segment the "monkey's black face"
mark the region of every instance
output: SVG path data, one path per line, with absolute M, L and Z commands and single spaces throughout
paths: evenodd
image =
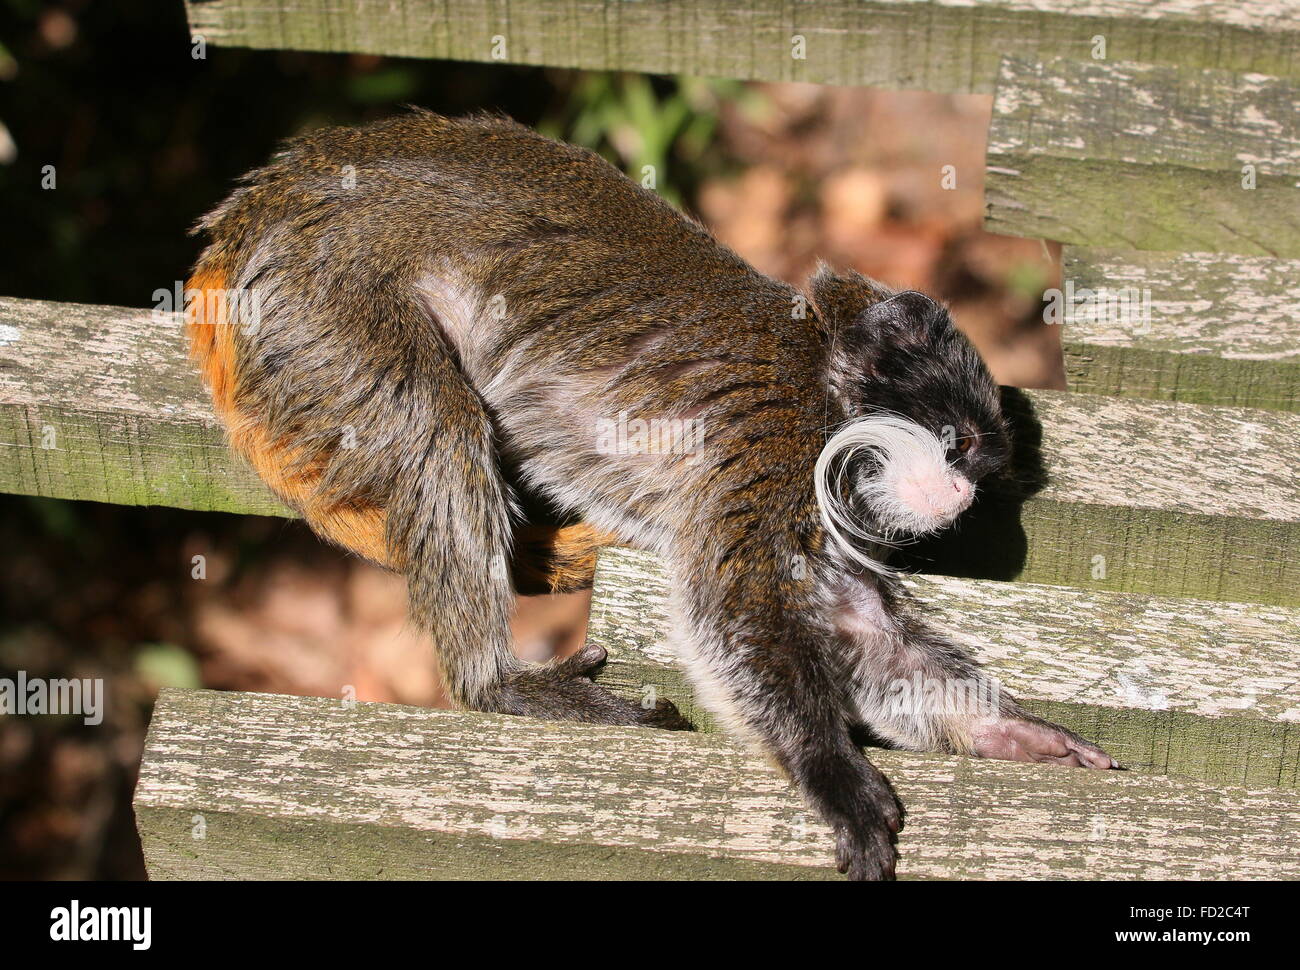
M 853 321 L 842 351 L 843 390 L 852 418 L 831 441 L 845 457 L 860 505 L 860 514 L 870 517 L 869 527 L 882 536 L 928 534 L 949 524 L 974 500 L 977 482 L 1006 465 L 1011 451 L 997 387 L 980 357 L 937 302 L 910 290 L 872 304 Z
M 871 307 L 862 322 L 871 329 L 860 335 L 861 368 L 856 383 L 856 400 L 863 413 L 882 411 L 904 416 L 942 439 L 948 462 L 973 482 L 1003 467 L 1010 457 L 1010 445 L 997 387 L 983 361 L 968 339 L 956 329 L 946 309 L 919 292 L 907 291 Z

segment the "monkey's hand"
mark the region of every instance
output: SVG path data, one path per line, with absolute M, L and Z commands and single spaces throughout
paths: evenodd
M 982 720 L 973 727 L 971 734 L 975 755 L 992 759 L 1038 762 L 1102 769 L 1115 769 L 1121 767 L 1114 759 L 1100 748 L 1066 728 L 1022 712 Z
M 873 790 L 864 794 L 863 803 L 855 816 L 842 819 L 834 824 L 837 869 L 853 881 L 894 880 L 897 859 L 896 836 L 903 826 L 903 808 L 886 784 L 881 792 Z
M 894 879 L 897 856 L 895 845 L 897 833 L 903 828 L 904 810 L 885 776 L 863 756 L 854 751 L 854 756 L 838 756 L 801 766 L 800 785 L 834 832 L 837 869 L 854 881 Z

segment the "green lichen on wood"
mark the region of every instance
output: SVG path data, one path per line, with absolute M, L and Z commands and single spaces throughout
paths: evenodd
M 1186 403 L 1269 409 L 1300 412 L 1300 361 L 1246 360 L 1094 345 L 1070 339 L 1063 333 L 1063 350 L 1067 383 L 1072 391 L 1178 401 Z
M 1035 712 L 1066 725 L 1098 742 L 1128 767 L 1141 772 L 1178 775 L 1218 783 L 1300 787 L 1300 611 L 1265 605 L 1182 600 L 1026 584 L 917 576 L 908 581 L 909 590 L 924 605 L 928 619 L 984 661 L 1005 688 Z M 718 727 L 697 701 L 675 656 L 668 626 L 669 576 L 662 561 L 652 555 L 623 549 L 603 552 L 598 566 L 587 638 L 609 650 L 611 659 L 599 682 L 630 698 L 645 698 L 648 688 L 672 701 L 704 732 Z
M 153 418 L 146 415 L 0 404 L 0 447 L 22 449 L 8 461 L 0 460 L 0 492 L 131 505 L 156 505 L 188 509 L 285 516 L 292 513 L 270 493 L 247 464 L 230 452 L 221 429 L 216 424 Z
M 1300 606 L 1300 522 L 1221 514 L 1202 514 L 1111 503 L 1092 504 L 1038 497 L 1017 505 L 995 500 L 986 501 L 969 511 L 959 528 L 905 549 L 900 559 L 911 569 L 946 575 L 1062 585 L 1112 591 Z M 1131 477 L 1140 477 L 1144 467 L 1135 458 L 1116 450 L 1116 467 L 1125 467 Z M 1223 503 L 1230 503 L 1232 492 L 1223 492 Z M 1154 480 L 1161 473 L 1158 468 L 1149 472 Z
M 165 689 L 151 721 L 133 806 L 151 878 L 834 878 L 830 832 L 768 763 L 722 736 L 594 726 L 321 699 Z M 1300 794 L 1265 787 L 1215 787 L 1167 778 L 882 751 L 877 757 L 910 812 L 899 843 L 903 878 L 1294 878 L 1300 864 Z
M 469 880 L 538 881 L 561 880 L 841 880 L 834 868 L 749 862 L 724 855 L 648 853 L 595 845 L 552 843 L 491 837 L 446 835 L 395 827 L 223 812 L 204 812 L 204 839 L 195 840 L 194 808 L 137 807 L 136 819 L 143 838 L 147 832 L 146 859 L 150 880 Z
M 217 45 L 357 53 L 747 79 L 916 88 L 937 91 L 991 91 L 1002 52 L 1040 60 L 1058 56 L 1082 59 L 1093 57 L 1098 34 L 1106 38 L 1108 58 L 1300 76 L 1300 31 L 1283 2 L 1263 2 L 1232 10 L 1200 0 L 1171 0 L 1155 11 L 1147 0 L 1112 0 L 1102 6 L 1077 0 L 984 0 L 977 4 L 901 0 L 793 5 L 776 0 L 696 0 L 692 3 L 554 2 L 550 0 L 367 0 L 346 4 L 320 0 L 192 0 L 186 3 L 191 33 Z M 794 37 L 804 38 L 803 56 L 795 56 Z
M 1116 246 L 1165 251 L 1229 252 L 1285 258 L 1300 258 L 1300 221 L 1297 217 L 1297 180 L 1300 174 L 1300 87 L 1295 80 L 1223 71 L 1124 63 L 1056 60 L 1040 64 L 1007 57 L 1002 63 L 989 135 L 986 188 L 987 226 L 993 232 L 1052 239 L 1085 246 Z

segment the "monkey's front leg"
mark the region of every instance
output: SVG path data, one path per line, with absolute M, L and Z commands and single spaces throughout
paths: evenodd
M 926 625 L 890 591 L 864 586 L 846 595 L 835 624 L 856 647 L 851 653 L 857 707 L 865 724 L 878 736 L 901 748 L 970 754 L 982 757 L 1105 769 L 1118 767 L 1117 763 L 1099 747 L 1066 728 L 1026 712 L 960 645 Z
M 896 864 L 895 835 L 902 828 L 903 809 L 883 773 L 871 763 L 851 737 L 847 692 L 830 654 L 835 635 L 773 612 L 749 624 L 749 629 L 696 629 L 682 652 L 698 695 L 731 729 L 758 742 L 801 791 L 806 800 L 834 830 L 837 868 L 856 880 L 893 878 Z

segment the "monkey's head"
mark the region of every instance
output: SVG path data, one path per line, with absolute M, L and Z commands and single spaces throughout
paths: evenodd
M 827 442 L 817 464 L 816 485 L 825 523 L 835 537 L 856 550 L 864 542 L 885 542 L 932 533 L 952 523 L 973 502 L 979 481 L 1005 466 L 1010 456 L 1010 443 L 998 389 L 980 356 L 938 303 L 917 291 L 893 292 L 858 274 L 833 276 L 823 271 L 813 281 L 814 305 L 827 334 L 830 386 L 843 408 L 844 419 Z M 853 557 L 876 568 L 880 563 L 862 554 Z

